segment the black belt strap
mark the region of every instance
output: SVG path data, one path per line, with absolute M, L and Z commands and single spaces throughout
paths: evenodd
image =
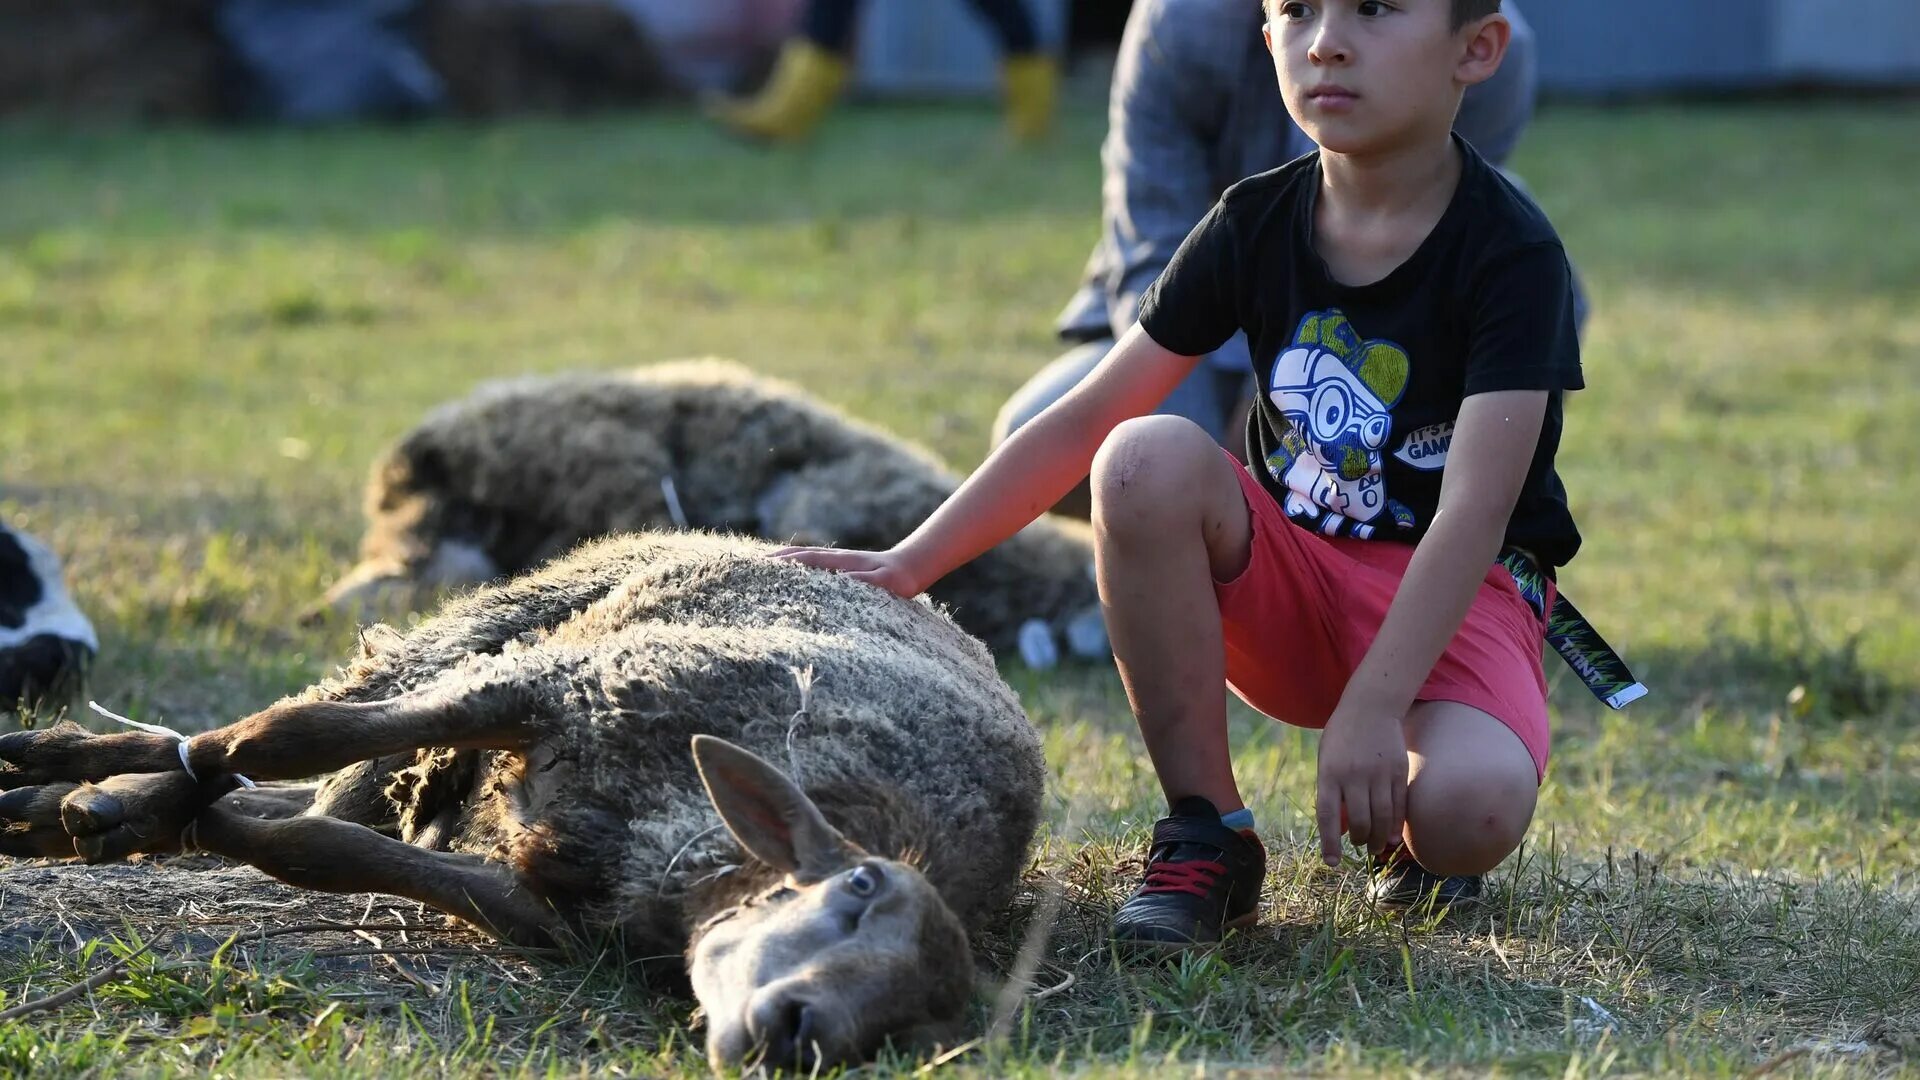
M 1519 549 L 1509 549 L 1498 559 L 1511 573 L 1522 596 L 1546 624 L 1546 638 L 1594 696 L 1615 711 L 1648 694 L 1648 689 L 1633 674 L 1619 655 L 1564 595 L 1557 592 L 1550 611 L 1545 606 L 1547 576 L 1535 560 Z

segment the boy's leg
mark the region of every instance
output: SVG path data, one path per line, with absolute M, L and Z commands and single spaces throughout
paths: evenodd
M 1518 846 L 1531 821 L 1539 788 L 1536 766 L 1525 745 L 1504 722 L 1476 708 L 1452 701 L 1422 701 L 1413 706 L 1404 723 L 1409 755 L 1409 782 L 1405 836 L 1410 853 L 1431 873 L 1443 875 L 1478 875 L 1491 870 Z
M 1103 611 L 1119 672 L 1172 813 L 1156 825 L 1144 882 L 1114 918 L 1116 939 L 1175 947 L 1217 941 L 1227 927 L 1252 922 L 1266 867 L 1257 838 L 1224 825 L 1220 815 L 1243 808 L 1232 773 L 1225 722 L 1225 653 L 1214 581 L 1236 578 L 1251 557 L 1251 521 L 1232 465 L 1205 431 L 1180 417 L 1155 416 L 1133 419 L 1116 428 L 1095 459 L 1091 477 L 1097 569 Z
M 1403 849 L 1375 859 L 1378 872 L 1369 891 L 1376 901 L 1393 905 L 1469 900 L 1479 894 L 1482 875 L 1496 866 L 1519 845 L 1531 821 L 1537 795 L 1538 775 L 1533 757 L 1519 737 L 1500 720 L 1480 709 L 1450 700 L 1417 702 L 1403 723 L 1409 754 L 1408 806 Z
M 1231 772 L 1225 723 L 1225 651 L 1213 582 L 1235 578 L 1249 561 L 1252 524 L 1232 466 L 1205 431 L 1181 418 L 1154 416 L 1131 420 L 1116 428 L 1096 457 L 1091 476 L 1097 572 L 1102 606 L 1117 665 L 1156 771 L 1170 804 L 1190 795 L 1206 798 L 1223 814 L 1243 806 Z

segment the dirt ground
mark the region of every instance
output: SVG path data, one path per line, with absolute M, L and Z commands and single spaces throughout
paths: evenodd
M 210 956 L 231 938 L 229 954 L 236 963 L 260 968 L 307 960 L 321 977 L 363 984 L 367 991 L 434 990 L 454 967 L 483 962 L 509 977 L 537 977 L 538 963 L 418 903 L 378 894 L 325 894 L 288 887 L 253 869 L 205 856 L 181 856 L 98 866 L 43 862 L 0 863 L 0 964 L 49 948 L 72 954 L 94 939 L 149 942 L 158 956 Z

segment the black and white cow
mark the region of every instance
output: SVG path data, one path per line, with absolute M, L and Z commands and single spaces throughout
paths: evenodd
M 67 594 L 58 558 L 34 537 L 0 523 L 0 710 L 10 710 L 20 703 L 58 705 L 77 690 L 98 647 L 94 629 Z

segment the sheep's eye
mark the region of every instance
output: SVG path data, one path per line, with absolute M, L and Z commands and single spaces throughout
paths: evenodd
M 862 865 L 849 872 L 846 883 L 847 889 L 857 897 L 870 897 L 880 888 L 881 877 L 878 871 L 870 866 Z

